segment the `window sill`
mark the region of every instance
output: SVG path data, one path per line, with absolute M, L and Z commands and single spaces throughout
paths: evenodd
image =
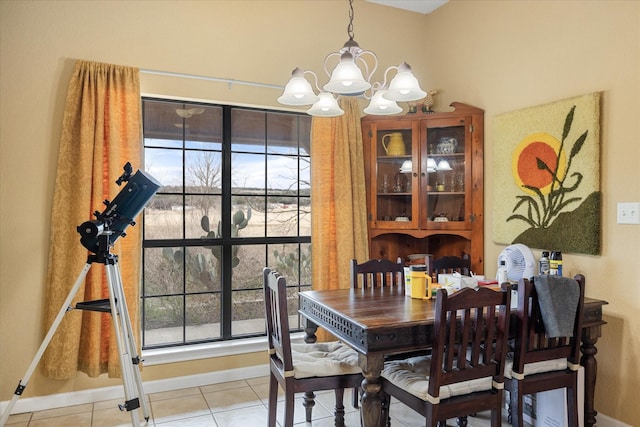
M 145 366 L 149 366 L 188 361 L 211 358 L 244 354 L 265 351 L 267 348 L 267 337 L 259 337 L 240 340 L 236 340 L 213 343 L 190 345 L 158 349 L 146 350 L 142 351 L 142 357 Z M 304 333 L 300 332 L 291 335 L 291 342 L 303 342 Z

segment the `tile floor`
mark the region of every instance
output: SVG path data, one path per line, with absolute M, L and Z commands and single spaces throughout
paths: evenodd
M 141 426 L 154 427 L 257 427 L 266 426 L 268 395 L 268 376 L 250 379 L 223 383 L 159 393 L 153 393 L 148 396 L 150 411 L 150 419 L 146 424 L 141 416 Z M 131 413 L 118 411 L 117 406 L 122 400 L 112 400 L 36 412 L 20 414 L 10 416 L 7 425 L 11 427 L 114 427 L 131 425 Z M 316 404 L 313 410 L 313 419 L 311 423 L 305 423 L 301 397 L 296 399 L 294 426 L 330 427 L 334 425 L 333 414 L 334 396 L 332 391 L 316 393 Z M 393 427 L 411 427 L 424 426 L 424 419 L 401 403 L 391 401 L 391 423 Z M 347 427 L 356 427 L 360 425 L 359 411 L 351 407 L 351 390 L 345 390 L 346 423 Z M 490 427 L 489 413 L 482 413 L 468 419 L 469 427 Z M 285 405 L 279 403 L 277 421 L 282 425 Z M 455 420 L 451 420 L 447 425 L 456 426 Z M 507 425 L 506 416 L 503 416 L 503 424 Z

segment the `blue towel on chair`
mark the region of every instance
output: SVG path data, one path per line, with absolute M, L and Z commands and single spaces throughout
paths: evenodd
M 534 284 L 537 294 L 540 310 L 547 335 L 552 338 L 557 337 L 572 337 L 577 305 L 579 301 L 580 293 L 579 284 L 573 279 L 566 277 L 554 275 L 541 275 L 534 277 Z

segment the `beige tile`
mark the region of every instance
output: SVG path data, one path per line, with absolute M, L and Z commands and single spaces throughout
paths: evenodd
M 228 390 L 238 388 L 247 387 L 248 383 L 243 380 L 234 381 L 214 384 L 199 387 L 203 393 L 216 392 L 214 391 Z
M 294 401 L 294 424 L 305 423 L 306 420 L 305 409 L 303 405 L 303 398 L 296 398 Z M 333 418 L 333 411 L 329 412 L 322 405 L 316 404 L 312 410 L 312 421 L 318 420 L 324 418 L 330 417 Z M 284 402 L 279 402 L 277 409 L 277 420 L 282 426 L 284 423 L 284 406 L 285 408 Z
M 267 423 L 267 417 L 268 415 L 266 407 L 262 406 L 255 406 L 251 407 L 232 410 L 214 413 L 214 417 L 219 427 L 232 427 L 265 426 Z
M 317 404 L 322 405 L 325 409 L 331 413 L 335 412 L 334 411 L 335 405 L 335 394 L 333 390 L 328 391 L 317 392 L 315 400 Z M 352 389 L 345 389 L 344 393 L 343 404 L 346 413 L 357 412 L 359 409 L 353 407 L 352 402 Z
M 257 377 L 248 379 L 246 380 L 249 385 L 254 386 L 252 385 L 263 384 L 268 384 L 269 382 L 269 374 L 265 376 Z
M 169 399 L 151 402 L 153 420 L 157 423 L 162 423 L 207 415 L 211 413 L 203 396 L 199 394 L 197 395 L 186 396 Z
M 112 409 L 102 409 L 93 411 L 92 427 L 130 427 L 132 424 L 132 413 L 111 408 Z M 150 421 L 146 422 L 142 410 L 138 408 L 137 412 L 138 422 L 140 426 L 153 426 L 153 422 L 150 417 Z
M 107 400 L 96 402 L 94 402 L 93 407 L 94 411 L 107 409 L 119 411 L 119 405 L 124 403 L 122 399 L 110 399 L 112 400 Z M 149 398 L 150 397 L 146 396 L 147 408 L 150 408 L 150 403 Z M 142 412 L 142 408 L 138 409 Z
M 360 417 L 359 412 L 353 412 L 345 414 L 345 427 L 360 427 Z M 323 418 L 319 419 L 314 419 L 311 424 L 312 427 L 334 427 L 335 421 L 333 416 Z M 394 427 L 404 427 L 400 424 L 396 423 L 391 425 Z M 307 424 L 305 422 L 304 424 L 300 424 L 300 426 Z
M 92 413 L 90 412 L 83 412 L 85 413 L 80 413 L 33 420 L 29 423 L 29 427 L 67 427 L 71 426 L 76 427 L 91 427 Z
M 265 405 L 269 404 L 268 403 L 269 393 L 269 382 L 266 383 L 251 385 L 251 387 Z M 278 401 L 282 401 L 284 398 L 284 393 L 281 387 L 278 387 Z
M 17 425 L 21 423 L 28 423 L 32 416 L 32 412 L 27 412 L 29 413 L 25 413 L 10 415 L 7 420 L 6 425 Z
M 76 414 L 86 413 L 90 415 L 93 408 L 93 404 L 89 403 L 90 404 L 84 404 L 52 409 L 48 410 L 38 411 L 33 413 L 32 420 L 38 420 L 42 419 Z
M 237 409 L 245 407 L 256 406 L 264 406 L 261 400 L 251 387 L 247 386 L 240 388 L 236 388 L 228 390 L 215 391 L 203 394 L 211 410 L 214 414 L 218 412 Z
M 156 393 L 149 394 L 149 399 L 152 401 L 156 401 L 168 399 L 173 399 L 178 397 L 182 397 L 201 394 L 200 388 L 196 387 L 192 387 L 190 388 L 186 388 Z
M 212 415 L 204 415 L 200 416 L 165 422 L 155 423 L 156 426 L 161 427 L 217 427 L 219 426 L 214 419 Z

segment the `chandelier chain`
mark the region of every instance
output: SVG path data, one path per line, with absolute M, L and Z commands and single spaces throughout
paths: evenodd
M 347 32 L 350 39 L 350 40 L 354 40 L 353 24 L 354 14 L 353 4 L 353 0 L 349 0 L 349 4 L 350 8 L 349 13 L 349 23 L 347 28 Z

